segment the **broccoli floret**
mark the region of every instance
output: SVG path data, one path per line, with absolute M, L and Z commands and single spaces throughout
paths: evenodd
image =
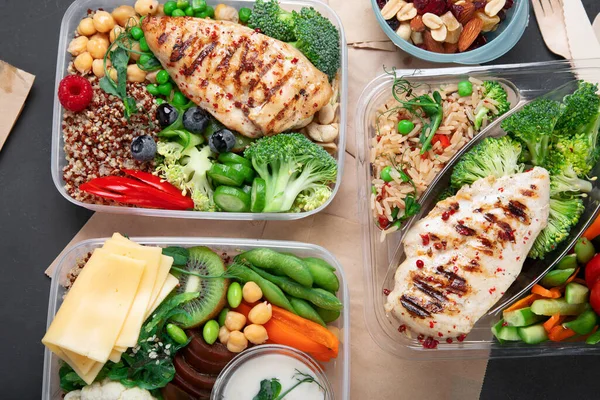
M 456 189 L 450 186 L 445 189 L 439 194 L 437 198 L 437 202 L 439 202 L 448 198 L 456 195 L 457 191 Z
M 583 201 L 578 197 L 561 199 L 550 198 L 550 212 L 547 225 L 537 237 L 528 255 L 530 258 L 539 259 L 543 259 L 546 254 L 554 250 L 558 244 L 567 238 L 572 227 L 577 224 L 584 209 Z
M 334 182 L 337 176 L 337 162 L 323 148 L 307 139 L 304 135 L 297 133 L 281 134 L 269 137 L 264 137 L 258 140 L 245 150 L 244 156 L 251 160 L 253 166 L 258 175 L 266 181 L 266 200 L 264 212 L 284 212 L 290 210 L 299 194 L 313 188 L 318 188 L 329 183 Z
M 565 110 L 555 127 L 555 133 L 560 136 L 571 137 L 579 133 L 588 133 L 588 125 L 593 124 L 598 119 L 600 106 L 600 98 L 597 93 L 598 89 L 598 85 L 583 81 L 579 81 L 578 89 L 572 94 L 565 96 L 563 102 Z
M 496 118 L 506 113 L 510 108 L 510 103 L 508 99 L 507 93 L 500 83 L 493 81 L 485 81 L 483 84 L 483 94 L 484 98 L 490 101 L 497 108 L 497 113 L 493 113 L 490 115 L 491 110 L 486 107 L 482 107 L 480 111 L 476 114 L 474 124 L 475 129 L 479 130 L 486 119 L 489 123 Z
M 164 161 L 155 168 L 163 178 L 181 190 L 185 194 L 189 192 L 194 203 L 196 211 L 215 211 L 216 207 L 213 200 L 213 190 L 208 180 L 206 172 L 211 168 L 212 162 L 210 158 L 212 154 L 208 145 L 204 146 L 200 150 L 194 145 L 189 146 L 185 149 L 179 144 L 175 142 L 169 142 L 159 141 L 157 147 L 157 152 L 164 157 Z
M 521 145 L 507 136 L 497 138 L 488 138 L 484 139 L 472 149 L 461 157 L 461 158 L 455 166 L 451 178 L 451 186 L 458 189 L 467 184 L 471 184 L 477 180 L 491 176 L 500 177 L 514 174 L 523 171 L 523 166 L 518 162 L 521 151 Z
M 341 64 L 340 41 L 339 33 L 336 27 L 332 24 L 330 20 L 323 16 L 313 8 L 303 7 L 299 13 L 293 12 L 295 25 L 294 30 L 296 41 L 291 44 L 303 53 L 316 67 L 327 75 L 330 80 L 334 78 Z
M 248 21 L 248 26 L 253 29 L 258 29 L 267 36 L 286 42 L 290 42 L 296 40 L 294 32 L 294 18 L 292 13 L 281 9 L 277 0 L 257 0 L 254 5 L 251 15 Z
M 550 193 L 551 197 L 557 197 L 555 196 L 562 193 L 575 194 L 582 192 L 586 193 L 591 192 L 593 187 L 590 181 L 579 178 L 576 170 L 570 162 L 570 158 L 565 156 L 565 153 L 561 152 L 562 151 L 551 150 L 545 167 L 550 173 L 551 184 Z
M 332 194 L 332 190 L 329 186 L 325 185 L 313 185 L 312 187 L 300 193 L 294 202 L 291 210 L 294 212 L 299 212 L 315 210 L 323 204 L 330 198 Z
M 526 145 L 530 155 L 532 164 L 538 166 L 543 166 L 547 158 L 551 139 L 554 128 L 562 112 L 563 106 L 558 102 L 546 99 L 539 99 L 528 104 L 517 112 L 507 117 L 502 123 L 502 129 Z

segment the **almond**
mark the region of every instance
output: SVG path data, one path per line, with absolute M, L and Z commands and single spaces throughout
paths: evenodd
M 456 43 L 450 43 L 446 42 L 445 44 L 444 42 L 444 52 L 448 54 L 453 54 L 458 52 L 458 44 Z
M 432 36 L 431 32 L 427 30 L 423 34 L 423 43 L 426 49 L 427 50 L 433 52 L 440 53 L 444 53 L 444 47 L 441 43 L 436 41 Z
M 458 48 L 460 52 L 466 51 L 473 43 L 482 31 L 483 23 L 481 19 L 477 18 L 473 18 L 465 25 L 461 34 L 459 38 L 458 44 Z
M 417 32 L 423 32 L 426 28 L 423 22 L 422 17 L 421 15 L 418 15 L 410 21 L 410 26 L 412 31 Z
M 455 3 L 452 7 L 452 11 L 456 18 L 463 26 L 473 18 L 476 10 L 474 4 L 470 1 L 463 1 L 465 2 Z

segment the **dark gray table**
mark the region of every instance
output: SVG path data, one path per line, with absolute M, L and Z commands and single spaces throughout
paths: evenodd
M 4 356 L 0 363 L 0 398 L 4 400 L 40 399 L 42 379 L 43 347 L 39 341 L 45 332 L 50 281 L 42 272 L 90 217 L 91 213 L 68 203 L 56 190 L 49 175 L 52 107 L 54 99 L 54 78 L 60 21 L 71 0 L 0 0 L 0 59 L 36 75 L 36 80 L 22 114 L 0 156 L 0 355 Z M 505 399 L 598 398 L 594 377 L 599 359 L 583 357 L 555 357 L 534 359 L 493 360 L 489 364 L 481 397 L 488 399 Z M 514 49 L 496 62 L 501 63 L 516 63 L 551 60 L 556 58 L 545 48 L 533 16 L 524 36 Z M 583 0 L 591 17 L 600 13 L 600 0 Z M 437 373 L 432 370 L 432 380 Z

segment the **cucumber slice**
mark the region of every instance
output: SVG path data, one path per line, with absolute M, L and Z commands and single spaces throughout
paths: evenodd
M 234 132 L 234 135 L 236 139 L 234 146 L 231 152 L 240 153 L 244 152 L 246 148 L 252 144 L 255 140 L 237 133 L 238 132 Z
M 253 168 L 252 167 L 251 161 L 241 156 L 231 152 L 227 152 L 223 153 L 220 153 L 217 160 L 223 164 L 240 164 L 244 165 L 249 168 Z
M 570 282 L 565 289 L 565 299 L 567 303 L 572 304 L 582 304 L 588 302 L 589 293 L 589 289 L 585 286 L 574 282 Z
M 574 273 L 575 269 L 570 267 L 569 269 L 559 269 L 553 270 L 549 272 L 543 277 L 541 281 L 541 285 L 547 288 L 557 287 L 565 283 L 572 274 Z
M 224 128 L 224 125 L 223 125 L 215 119 L 211 118 L 206 128 L 203 133 L 202 133 L 206 140 L 208 140 L 211 135 L 220 130 Z
M 586 308 L 586 304 L 570 304 L 565 301 L 567 300 L 560 298 L 562 299 L 540 299 L 533 302 L 531 306 L 531 311 L 538 315 L 552 316 L 557 313 L 563 315 L 578 315 L 582 313 Z
M 522 341 L 528 344 L 537 344 L 548 340 L 548 336 L 543 324 L 530 325 L 532 326 L 522 327 L 518 328 L 518 334 Z
M 598 317 L 593 310 L 586 310 L 574 320 L 564 323 L 563 326 L 572 330 L 581 335 L 586 335 L 592 332 L 594 328 L 598 322 Z
M 589 336 L 586 340 L 586 344 L 593 345 L 594 345 L 600 342 L 600 331 L 598 331 L 593 334 Z
M 543 319 L 543 316 L 536 315 L 532 312 L 530 306 L 522 309 L 511 311 L 505 312 L 503 313 L 504 319 L 508 326 L 522 327 L 531 325 Z
M 496 323 L 491 329 L 491 330 L 493 334 L 500 343 L 501 345 L 504 341 L 498 337 L 499 331 L 503 328 L 504 320 L 502 319 Z
M 255 178 L 252 184 L 251 197 L 251 212 L 255 213 L 262 212 L 266 204 L 266 183 L 264 179 L 260 178 Z
M 229 186 L 238 187 L 242 185 L 245 177 L 243 173 L 237 170 L 230 166 L 222 164 L 213 164 L 208 172 L 208 175 L 216 185 L 224 185 Z
M 242 188 L 242 189 L 245 193 L 250 194 L 251 192 L 251 188 L 253 188 L 249 185 L 244 185 Z
M 244 183 L 248 184 L 252 184 L 255 174 L 254 170 L 251 168 L 241 164 L 230 164 L 229 166 L 235 170 L 239 171 L 244 177 Z
M 577 256 L 574 254 L 569 254 L 561 259 L 557 265 L 556 268 L 561 270 L 565 269 L 569 269 L 571 268 L 575 269 L 578 267 L 577 260 Z
M 502 326 L 499 331 L 497 337 L 502 340 L 507 341 L 521 341 L 521 337 L 519 336 L 518 331 L 519 328 L 515 327 L 507 326 Z
M 248 212 L 250 209 L 250 196 L 241 189 L 228 186 L 218 186 L 214 193 L 214 201 L 219 207 L 225 211 L 232 212 Z

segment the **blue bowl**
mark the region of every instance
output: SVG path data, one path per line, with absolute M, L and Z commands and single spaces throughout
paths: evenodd
M 479 64 L 493 61 L 508 52 L 519 41 L 523 34 L 528 23 L 529 17 L 529 0 L 515 0 L 515 5 L 507 12 L 506 19 L 501 23 L 496 31 L 487 33 L 486 36 L 488 43 L 481 47 L 464 53 L 446 54 L 431 52 L 420 48 L 399 37 L 396 33 L 386 22 L 381 13 L 376 0 L 371 0 L 373 10 L 380 26 L 393 43 L 406 52 L 418 58 L 432 62 L 445 63 L 474 64 Z

